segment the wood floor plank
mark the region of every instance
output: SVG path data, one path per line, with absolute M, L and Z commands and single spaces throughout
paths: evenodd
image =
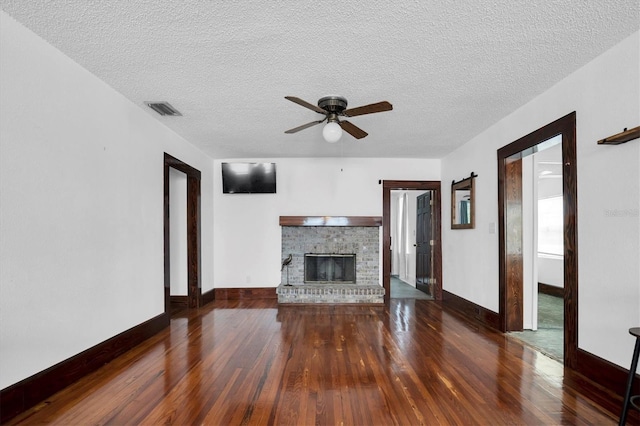
M 446 424 L 615 424 L 622 399 L 540 353 L 507 336 L 446 310 L 437 302 L 425 300 L 393 300 L 386 306 L 329 305 L 309 306 L 278 305 L 275 300 L 217 300 L 199 309 L 180 312 L 172 318 L 170 327 L 110 363 L 12 420 L 9 424 L 125 424 L 284 425 L 334 424 L 393 425 Z M 634 412 L 629 423 L 640 421 Z

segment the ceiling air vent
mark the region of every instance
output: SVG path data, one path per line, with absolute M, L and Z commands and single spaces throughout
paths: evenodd
M 146 101 L 148 102 L 143 102 L 159 114 L 163 116 L 182 116 L 182 114 L 167 102 L 152 102 Z

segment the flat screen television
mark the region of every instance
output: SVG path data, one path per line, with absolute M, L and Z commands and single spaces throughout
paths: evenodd
M 276 163 L 254 163 L 238 162 L 236 163 L 222 163 L 222 173 L 223 193 L 227 194 L 244 193 L 276 193 Z

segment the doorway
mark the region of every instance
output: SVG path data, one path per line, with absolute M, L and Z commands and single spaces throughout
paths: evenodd
M 390 298 L 427 299 L 433 299 L 433 280 L 431 274 L 433 267 L 433 252 L 432 248 L 433 238 L 432 203 L 433 191 L 411 190 L 392 190 L 391 195 L 391 284 L 390 293 Z
M 440 181 L 383 181 L 383 246 L 382 250 L 383 258 L 383 285 L 385 289 L 385 301 L 389 301 L 391 297 L 392 263 L 392 255 L 398 263 L 405 256 L 401 266 L 403 274 L 410 281 L 409 285 L 414 292 L 419 278 L 422 291 L 427 290 L 430 298 L 441 301 L 442 287 L 441 282 L 442 270 L 441 266 L 440 189 Z M 413 221 L 413 228 L 405 223 L 404 234 L 402 241 L 398 238 L 393 239 L 396 250 L 394 255 L 392 241 L 392 219 L 393 214 L 392 198 L 398 203 L 407 204 L 402 210 L 404 215 Z M 420 215 L 424 216 L 427 212 L 431 223 L 426 225 L 422 223 L 419 231 L 417 225 Z M 428 248 L 424 247 L 418 250 L 417 244 L 426 238 L 428 242 Z M 404 198 L 397 196 L 392 197 L 392 191 L 408 195 Z M 402 227 L 401 222 L 394 218 L 393 222 L 395 226 Z M 404 248 L 402 254 L 397 252 L 400 245 Z M 419 250 L 422 254 L 422 260 L 416 254 Z M 418 210 L 418 198 L 422 207 Z M 425 202 L 429 203 L 428 207 L 423 206 Z M 396 272 L 400 266 L 396 264 Z M 417 262 L 423 262 L 420 267 Z M 415 229 L 415 234 L 411 229 Z
M 170 206 L 171 168 L 186 174 L 186 234 L 187 293 L 186 306 L 190 308 L 198 308 L 201 304 L 202 297 L 201 290 L 200 217 L 200 194 L 201 172 L 165 152 L 164 157 L 164 291 L 165 313 L 171 314 L 171 269 Z
M 562 299 L 564 312 L 563 354 L 565 366 L 575 368 L 577 364 L 578 335 L 577 324 L 577 301 L 578 287 L 577 262 L 577 188 L 575 111 L 498 150 L 498 192 L 499 214 L 499 310 L 500 326 L 503 332 L 523 331 L 524 313 L 524 296 L 526 237 L 523 220 L 523 205 L 526 201 L 523 192 L 523 158 L 539 150 L 542 144 L 557 136 L 561 138 L 562 162 L 561 160 L 562 187 L 563 281 Z
M 170 215 L 169 219 L 170 239 L 170 302 L 173 311 L 188 307 L 188 276 L 187 271 L 188 267 L 187 254 L 187 175 L 180 171 L 170 167 L 169 172 L 170 187 L 169 189 Z

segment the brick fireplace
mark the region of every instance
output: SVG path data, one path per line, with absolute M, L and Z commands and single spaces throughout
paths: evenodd
M 334 217 L 282 216 L 280 222 L 282 233 L 282 259 L 287 259 L 291 254 L 291 262 L 282 269 L 281 285 L 277 289 L 278 303 L 384 303 L 384 289 L 380 284 L 380 237 L 381 217 Z M 311 273 L 319 273 L 313 269 L 319 266 L 324 269 L 320 271 L 320 277 L 310 278 Z M 343 275 L 336 276 L 336 271 Z M 349 257 L 353 263 L 348 263 Z

